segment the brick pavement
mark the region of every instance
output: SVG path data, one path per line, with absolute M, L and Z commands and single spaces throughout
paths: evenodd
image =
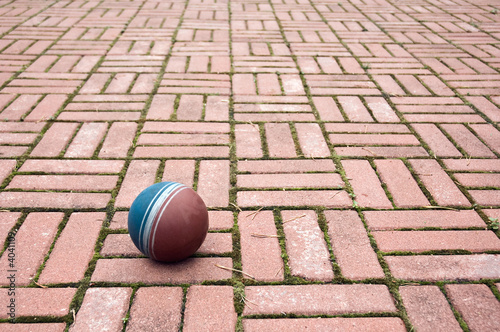
M 500 4 L 494 0 L 249 0 L 26 1 L 0 0 L 0 240 L 4 244 L 0 252 L 0 330 L 13 331 L 282 331 L 499 331 L 500 323 Z M 208 238 L 193 258 L 174 264 L 161 264 L 145 258 L 133 245 L 127 232 L 127 211 L 139 191 L 158 181 L 177 181 L 193 187 L 208 205 L 210 224 Z

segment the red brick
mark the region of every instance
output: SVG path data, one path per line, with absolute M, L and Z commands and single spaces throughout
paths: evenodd
M 393 300 L 386 286 L 378 285 L 352 284 L 354 285 L 306 285 L 290 286 L 286 285 L 272 286 L 250 286 L 245 288 L 246 299 L 251 303 L 255 303 L 255 306 L 246 306 L 242 315 L 269 314 L 267 315 L 278 314 L 317 315 L 334 315 L 360 313 L 391 312 L 396 312 Z
M 94 253 L 94 247 L 100 232 L 101 227 L 105 218 L 105 213 L 73 213 L 69 219 L 59 238 L 57 240 L 49 258 L 39 278 L 39 282 L 44 284 L 57 283 L 76 283 L 82 279 L 90 261 L 93 257 Z M 71 254 L 78 251 L 78 255 Z
M 321 160 L 272 160 L 238 161 L 238 169 L 240 172 L 261 173 L 268 173 L 266 174 L 278 173 L 323 172 L 334 172 L 336 169 L 335 165 L 332 160 L 319 159 Z
M 144 147 L 137 147 L 134 154 L 134 158 L 220 158 L 229 157 L 229 147 L 225 146 L 158 146 L 160 147 L 152 146 L 146 146 Z
M 464 149 L 467 155 L 473 157 L 495 157 L 491 150 L 489 149 L 475 136 L 462 124 L 443 124 L 442 127 L 457 143 L 460 147 Z
M 111 126 L 107 134 L 107 136 L 99 153 L 99 158 L 124 158 L 126 157 L 135 137 L 136 132 L 137 128 L 137 124 L 132 122 L 114 122 Z
M 447 174 L 440 166 L 436 160 L 410 160 L 411 165 L 417 175 L 423 183 L 426 188 L 431 194 L 438 205 L 445 206 L 470 206 L 470 203 Z
M 123 319 L 128 311 L 130 298 L 132 292 L 132 288 L 116 287 L 110 288 L 91 288 L 87 290 L 81 307 L 76 316 L 75 322 L 70 329 L 71 332 L 77 331 L 100 330 L 106 329 L 110 331 L 121 331 L 124 323 Z
M 286 246 L 288 257 L 288 262 L 291 271 L 291 275 L 301 277 L 307 280 L 331 281 L 334 276 L 328 248 L 324 239 L 324 235 L 318 225 L 316 214 L 312 211 L 301 211 L 296 210 L 292 211 L 282 211 L 283 227 L 286 239 Z
M 76 288 L 68 288 L 17 288 L 15 292 L 16 310 L 16 318 L 28 316 L 45 316 L 62 317 L 69 314 L 69 307 L 73 297 L 76 292 Z M 0 290 L 0 301 L 5 304 L 9 302 L 11 297 L 8 295 L 9 289 L 4 288 Z M 0 314 L 0 318 L 4 319 L 8 318 L 7 314 L 7 310 L 3 310 Z
M 42 192 L 4 192 L 0 194 L 0 205 L 7 207 L 53 208 L 69 209 L 90 208 L 105 208 L 111 198 L 111 194 L 91 193 L 64 193 Z
M 403 286 L 398 289 L 400 293 L 407 313 L 414 328 L 421 332 L 448 331 L 458 332 L 462 331 L 446 299 L 437 286 L 429 286 Z
M 155 183 L 157 170 L 159 166 L 160 162 L 156 160 L 146 160 L 142 161 L 138 160 L 133 160 L 128 167 L 127 172 L 123 181 L 119 192 L 116 198 L 115 207 L 129 207 L 140 192 L 149 186 Z
M 33 106 L 37 103 L 41 96 L 39 95 L 34 95 L 22 94 L 1 112 L 1 116 L 2 120 L 20 120 L 22 116 L 30 111 Z
M 55 95 L 51 94 L 46 96 L 24 119 L 26 121 L 40 121 L 47 120 L 54 116 L 67 100 L 67 95 Z
M 284 74 L 286 75 L 281 75 L 280 77 L 282 81 L 283 90 L 285 95 L 305 95 L 305 91 L 300 76 L 296 74 Z
M 235 125 L 236 154 L 238 158 L 260 158 L 263 156 L 261 143 L 260 132 L 258 125 L 244 124 Z
M 8 234 L 14 226 L 22 214 L 18 212 L 10 212 L 2 211 L 4 212 L 0 212 L 0 220 L 2 220 L 2 223 L 0 223 L 0 241 L 4 241 L 4 243 L 6 239 Z
M 458 157 L 463 156 L 446 137 L 434 124 L 414 124 L 412 125 L 415 130 L 422 138 L 426 142 L 430 149 L 431 153 L 439 157 Z
M 162 181 L 169 181 L 181 183 L 187 186 L 192 187 L 193 185 L 195 169 L 195 160 L 166 160 L 164 170 Z
M 66 327 L 66 323 L 16 323 L 15 325 L 10 323 L 0 323 L 0 329 L 7 330 L 13 332 L 24 332 L 28 331 L 33 332 L 61 332 L 65 331 Z
M 251 332 L 266 331 L 270 332 L 291 331 L 303 331 L 307 330 L 316 331 L 350 331 L 354 332 L 373 331 L 401 332 L 406 331 L 403 321 L 401 319 L 393 317 L 381 317 L 373 318 L 363 317 L 361 318 L 314 318 L 260 319 L 243 319 L 243 327 L 245 331 Z
M 233 288 L 230 286 L 191 286 L 188 290 L 186 298 L 186 305 L 185 309 L 183 331 L 198 331 L 202 330 L 215 331 L 234 331 L 236 326 L 237 318 L 233 303 Z
M 57 118 L 58 120 L 69 121 L 94 122 L 92 121 L 134 121 L 139 120 L 140 116 L 140 112 L 120 112 L 116 111 L 106 112 L 71 112 L 65 111 L 60 114 Z
M 400 122 L 399 118 L 395 112 L 383 97 L 366 97 L 365 100 L 375 119 L 380 122 Z
M 344 112 L 349 120 L 357 122 L 373 122 L 373 119 L 368 111 L 364 106 L 359 98 L 354 96 L 338 96 L 338 100 Z
M 330 142 L 333 144 L 362 145 L 419 145 L 418 141 L 413 135 L 403 134 L 374 134 L 370 133 L 358 134 L 333 134 L 329 135 Z
M 14 160 L 0 160 L 0 183 L 1 183 L 9 176 L 16 165 L 16 161 Z
M 493 121 L 496 122 L 500 122 L 500 112 L 499 108 L 486 99 L 484 96 L 467 96 L 466 99 L 474 105 L 477 109 L 488 117 Z
M 350 183 L 356 196 L 354 200 L 362 207 L 383 208 L 392 208 L 392 204 L 388 199 L 375 172 L 367 161 L 361 160 L 343 160 L 342 164 L 345 170 Z
M 402 251 L 421 252 L 435 250 L 465 250 L 473 252 L 495 251 L 500 250 L 500 241 L 496 235 L 490 231 L 472 231 L 463 230 L 459 231 L 374 231 L 372 234 L 377 243 L 379 249 L 386 252 L 397 251 Z
M 173 332 L 178 331 L 181 321 L 181 313 L 183 298 L 183 292 L 181 287 L 142 287 L 137 290 L 130 311 L 130 318 L 128 322 L 126 331 L 160 331 Z
M 344 121 L 342 114 L 339 109 L 334 100 L 330 97 L 313 97 L 312 99 L 317 111 L 318 111 L 321 120 L 326 121 Z
M 119 173 L 122 169 L 124 165 L 124 161 L 120 160 L 111 160 L 107 161 L 103 160 L 42 160 L 30 159 L 25 162 L 18 172 L 37 172 L 52 173 L 75 174 L 89 174 L 112 173 Z
M 417 95 L 431 95 L 431 94 L 414 76 L 410 75 L 396 75 L 396 79 L 407 89 L 410 94 Z
M 481 284 L 457 285 L 446 285 L 445 289 L 451 302 L 454 307 L 461 315 L 471 331 L 498 331 L 500 328 L 500 304 L 498 300 L 487 285 Z
M 328 233 L 335 258 L 340 267 L 344 277 L 355 280 L 361 280 L 369 278 L 383 278 L 384 274 L 377 259 L 377 256 L 371 247 L 369 238 L 358 215 L 353 211 L 324 211 L 328 225 Z
M 178 108 L 176 114 L 178 120 L 200 120 L 202 115 L 204 103 L 203 100 L 203 96 L 199 95 L 182 95 L 180 99 Z
M 455 93 L 442 82 L 439 78 L 435 76 L 425 75 L 418 76 L 426 86 L 433 92 L 437 95 L 442 96 L 455 96 Z
M 383 91 L 389 94 L 394 95 L 404 95 L 405 93 L 395 80 L 389 75 L 373 75 L 373 79 L 376 81 Z
M 469 280 L 492 279 L 500 278 L 500 257 L 497 255 L 490 255 L 482 254 L 480 255 L 450 255 L 396 256 L 385 256 L 385 259 L 394 277 L 406 280 L 435 281 L 446 280 Z
M 254 78 L 252 74 L 235 74 L 233 77 L 233 93 L 236 95 L 256 95 L 256 86 L 254 82 Z
M 208 212 L 209 216 L 209 230 L 220 230 L 229 229 L 233 227 L 234 221 L 233 213 L 229 211 L 210 211 Z
M 205 109 L 205 121 L 229 121 L 229 97 L 223 96 L 208 96 Z
M 495 152 L 500 153 L 500 131 L 495 128 L 489 124 L 474 124 L 470 126 L 488 146 Z
M 146 116 L 148 120 L 169 120 L 174 111 L 174 104 L 176 97 L 175 95 L 162 95 L 156 94 L 153 98 L 150 107 Z
M 214 265 L 218 265 L 230 268 L 233 266 L 232 259 L 227 257 L 207 257 L 205 258 L 192 258 L 173 264 L 166 264 L 154 261 L 148 258 L 118 259 L 101 259 L 97 261 L 96 267 L 92 277 L 92 281 L 97 282 L 109 282 L 132 283 L 141 282 L 147 284 L 160 284 L 171 283 L 173 284 L 200 283 L 207 280 L 221 280 L 231 278 L 232 272 Z
M 230 168 L 229 161 L 223 160 L 202 160 L 200 163 L 200 167 L 197 191 L 208 207 L 219 206 L 227 206 L 229 203 L 229 191 L 230 187 L 229 178 Z
M 497 190 L 469 190 L 469 193 L 472 197 L 477 203 L 478 204 L 484 206 L 496 206 L 500 205 L 500 192 Z
M 239 187 L 262 188 L 330 188 L 334 187 L 341 188 L 345 185 L 339 174 L 322 174 L 318 173 L 312 174 L 295 174 L 251 174 L 237 175 L 237 184 Z
M 31 153 L 31 156 L 38 157 L 56 157 L 60 154 L 72 137 L 74 133 L 78 126 L 78 123 L 54 123 L 47 131 L 42 139 Z
M 100 93 L 106 83 L 109 79 L 111 75 L 109 74 L 103 74 L 95 73 L 97 74 L 92 74 L 91 76 L 80 90 L 79 93 L 97 94 Z
M 249 279 L 249 275 L 259 281 L 281 281 L 284 277 L 283 262 L 281 258 L 281 250 L 277 237 L 277 233 L 273 215 L 271 211 L 262 211 L 251 215 L 250 212 L 243 212 L 239 214 L 238 221 L 238 225 L 240 233 L 240 240 L 243 272 L 247 273 L 243 276 Z
M 393 198 L 394 202 L 397 207 L 409 207 L 428 206 L 430 204 L 409 171 L 401 160 L 394 159 L 392 160 L 376 160 L 374 161 L 381 178 L 382 182 L 386 184 Z
M 93 176 L 71 175 L 17 175 L 12 179 L 7 188 L 19 188 L 29 190 L 62 190 L 85 191 L 110 191 L 115 187 L 118 180 L 118 176 Z
M 500 187 L 500 174 L 495 174 L 473 173 L 457 173 L 453 175 L 463 186 L 470 187 Z
M 281 89 L 277 74 L 257 74 L 257 83 L 258 91 L 260 95 L 281 95 Z
M 318 124 L 314 123 L 298 123 L 295 125 L 296 129 L 299 143 L 304 156 L 308 158 L 323 157 L 330 157 L 330 151 L 324 138 L 320 128 Z
M 296 157 L 295 145 L 293 139 L 289 125 L 285 123 L 265 123 L 265 129 L 266 135 L 269 152 L 270 157 L 277 158 L 292 158 Z
M 193 122 L 152 122 L 150 121 L 145 123 L 142 132 L 173 132 L 191 134 L 201 133 L 205 134 L 212 133 L 229 133 L 230 128 L 228 123 L 215 123 Z
M 59 225 L 63 217 L 63 213 L 35 213 L 29 214 L 17 232 L 15 237 L 15 241 L 12 245 L 15 255 L 16 285 L 21 286 L 30 284 L 32 279 L 36 274 L 51 246 Z M 3 274 L 6 275 L 9 268 L 7 250 L 0 259 Z M 0 281 L 0 285 L 8 285 L 10 281 L 4 278 Z
M 84 123 L 71 143 L 66 151 L 65 156 L 67 158 L 88 158 L 93 156 L 95 150 L 100 143 L 106 132 L 108 127 L 106 123 Z
M 366 222 L 370 230 L 388 230 L 408 228 L 416 228 L 416 229 L 428 227 L 445 228 L 467 228 L 474 227 L 485 228 L 486 225 L 475 211 L 469 210 L 445 211 L 447 210 L 422 210 L 404 211 L 400 210 L 398 211 L 365 211 L 364 213 Z
M 263 206 L 313 206 L 336 207 L 349 207 L 353 204 L 345 191 L 324 190 L 324 191 L 249 191 L 237 192 L 237 202 L 240 207 Z

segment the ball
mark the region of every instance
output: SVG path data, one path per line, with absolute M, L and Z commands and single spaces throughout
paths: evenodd
M 143 254 L 157 261 L 170 262 L 176 262 L 189 257 L 197 251 L 205 239 L 208 229 L 208 214 L 206 206 L 200 196 L 192 189 L 182 184 L 174 182 L 161 182 L 150 186 L 139 194 L 131 206 L 128 217 L 128 225 L 129 233 L 134 244 Z

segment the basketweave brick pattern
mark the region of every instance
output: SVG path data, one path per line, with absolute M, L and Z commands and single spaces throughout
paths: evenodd
M 31 1 L 15 0 L 0 2 L 0 243 L 0 302 L 4 309 L 15 299 L 15 320 L 4 310 L 0 315 L 0 329 L 16 331 L 112 330 L 117 331 L 280 331 L 284 330 L 491 331 L 499 330 L 500 250 L 500 76 L 499 9 L 493 1 L 319 1 L 243 0 Z M 176 181 L 194 188 L 206 203 L 210 221 L 206 240 L 191 259 L 173 264 L 153 262 L 136 249 L 127 232 L 128 211 L 135 197 L 148 186 L 161 181 Z

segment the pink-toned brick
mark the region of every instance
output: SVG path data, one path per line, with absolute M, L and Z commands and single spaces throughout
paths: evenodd
M 243 327 L 245 331 L 251 332 L 266 331 L 270 332 L 291 331 L 304 331 L 308 330 L 313 331 L 350 331 L 354 332 L 373 331 L 401 332 L 406 331 L 403 321 L 401 319 L 393 317 L 379 317 L 375 318 L 369 317 L 362 317 L 358 318 L 298 318 L 292 319 L 288 318 L 276 319 L 243 319 Z
M 257 74 L 257 83 L 258 91 L 260 95 L 281 95 L 281 89 L 277 74 Z
M 105 208 L 111 198 L 111 194 L 97 193 L 79 193 L 39 192 L 2 192 L 0 195 L 0 206 L 6 207 L 53 208 L 69 209 L 88 208 Z
M 382 122 L 400 122 L 399 118 L 395 112 L 383 97 L 366 97 L 365 99 L 369 109 L 371 110 L 374 117 L 377 121 Z
M 364 213 L 366 222 L 370 230 L 388 230 L 408 228 L 423 228 L 428 227 L 445 228 L 468 228 L 475 227 L 484 228 L 487 226 L 475 210 L 459 210 L 455 211 L 437 210 L 414 210 L 410 211 L 396 210 L 394 211 L 365 211 Z
M 132 283 L 141 282 L 147 284 L 158 284 L 173 283 L 171 284 L 199 283 L 209 280 L 220 280 L 232 278 L 232 272 L 216 266 L 217 265 L 230 268 L 233 266 L 232 259 L 227 257 L 207 257 L 205 258 L 190 258 L 184 261 L 173 264 L 165 264 L 146 258 L 122 259 L 101 259 L 97 261 L 96 267 L 92 277 L 92 281 L 99 282 L 109 282 Z
M 14 168 L 16 164 L 16 161 L 14 160 L 0 160 L 0 183 L 2 183 L 10 174 Z
M 19 188 L 27 190 L 62 190 L 85 191 L 110 191 L 115 187 L 118 180 L 118 176 L 111 176 L 73 175 L 17 175 L 12 179 L 7 188 Z
M 78 331 L 98 330 L 121 331 L 128 308 L 132 292 L 132 288 L 116 287 L 108 288 L 91 288 L 86 291 L 81 308 L 77 313 L 75 321 L 70 330 L 71 332 Z
M 62 317 L 68 314 L 71 301 L 76 292 L 76 288 L 68 288 L 16 288 L 14 297 L 16 302 L 15 314 L 16 318 L 26 316 L 47 316 Z M 0 299 L 1 303 L 5 304 L 9 303 L 11 296 L 8 295 L 9 289 L 7 288 L 0 289 Z M 7 315 L 7 310 L 3 310 L 0 314 L 0 318 L 4 319 L 9 318 Z
M 461 315 L 471 331 L 498 331 L 500 328 L 500 303 L 487 285 L 481 284 L 474 284 L 462 285 L 456 284 L 454 285 L 446 285 L 445 289 L 453 306 Z
M 158 169 L 160 162 L 156 160 L 133 160 L 128 167 L 127 172 L 123 181 L 115 203 L 115 207 L 129 207 L 140 192 L 149 186 L 155 183 L 157 169 Z
M 318 157 L 318 158 L 330 156 L 330 151 L 324 137 L 318 124 L 312 123 L 298 123 L 295 125 L 296 129 L 299 143 L 304 156 L 309 158 L 313 158 Z
M 133 156 L 136 158 L 225 158 L 229 157 L 229 146 L 145 146 L 143 147 L 137 147 Z
M 262 149 L 261 141 L 260 132 L 258 125 L 244 124 L 235 125 L 236 154 L 238 158 L 260 158 L 263 156 Z
M 344 112 L 349 120 L 357 122 L 373 122 L 373 119 L 366 108 L 364 106 L 359 98 L 354 96 L 339 96 L 338 100 Z
M 78 123 L 54 123 L 47 131 L 42 139 L 31 153 L 31 156 L 36 157 L 57 157 L 66 146 L 68 142 L 69 142 L 78 126 Z
M 384 278 L 384 273 L 378 261 L 377 256 L 371 246 L 368 236 L 361 220 L 355 211 L 325 211 L 325 215 L 328 225 L 328 233 L 335 258 L 341 269 L 343 276 L 350 279 L 359 280 L 370 278 Z
M 289 125 L 285 123 L 265 123 L 265 129 L 266 135 L 269 152 L 270 157 L 277 158 L 292 158 L 296 157 L 296 153 L 295 146 Z
M 65 156 L 67 158 L 89 158 L 93 156 L 95 150 L 100 143 L 106 132 L 108 127 L 106 123 L 84 123 L 71 143 L 66 151 Z
M 2 120 L 20 120 L 23 115 L 30 111 L 33 106 L 37 103 L 41 96 L 40 95 L 36 95 L 22 94 L 1 112 L 1 116 Z
M 148 120 L 169 120 L 174 111 L 174 105 L 176 97 L 175 95 L 160 95 L 158 94 L 153 97 L 147 116 L 146 116 Z
M 448 170 L 459 171 L 469 171 L 492 172 L 500 172 L 500 159 L 443 159 L 445 166 Z
M 332 97 L 313 97 L 312 99 L 317 111 L 318 111 L 321 120 L 326 121 L 344 121 L 342 114 L 339 109 Z
M 334 172 L 336 169 L 335 165 L 332 160 L 318 159 L 320 160 L 272 160 L 238 161 L 238 171 L 262 174 L 261 173 L 267 174 L 280 173 L 324 172 Z
M 468 97 L 464 97 L 475 106 L 481 112 L 487 116 L 493 121 L 498 122 L 500 122 L 500 109 L 483 96 L 466 96 Z
M 488 146 L 495 152 L 500 153 L 500 131 L 494 127 L 490 124 L 472 124 L 471 127 Z
M 208 96 L 205 108 L 205 121 L 229 121 L 229 96 Z
M 124 165 L 124 161 L 120 160 L 111 160 L 107 161 L 103 160 L 42 160 L 30 159 L 25 162 L 19 170 L 21 172 L 37 172 L 52 173 L 75 174 L 89 174 L 112 173 L 119 173 L 122 169 Z
M 421 252 L 435 250 L 465 250 L 473 252 L 495 251 L 500 250 L 500 241 L 496 235 L 491 231 L 482 230 L 478 231 L 472 231 L 463 230 L 459 231 L 379 231 L 371 232 L 377 243 L 379 249 L 386 252 L 397 251 L 402 251 Z
M 104 141 L 103 145 L 99 153 L 99 158 L 125 158 L 127 155 L 129 150 L 132 145 L 136 132 L 137 128 L 137 124 L 133 122 L 114 122 L 111 126 Z
M 295 174 L 249 174 L 237 175 L 237 184 L 239 187 L 262 188 L 335 188 L 340 188 L 344 186 L 344 183 L 339 174 L 324 174 L 319 173 L 311 174 Z
M 257 305 L 253 306 L 246 306 L 242 315 L 267 314 L 278 314 L 319 315 L 325 314 L 332 315 L 360 313 L 391 312 L 396 312 L 393 300 L 386 286 L 380 285 L 353 284 L 351 285 L 302 285 L 290 286 L 286 285 L 272 286 L 250 286 L 245 288 L 246 300 Z
M 80 90 L 79 93 L 92 94 L 96 94 L 100 93 L 106 83 L 109 79 L 111 75 L 109 74 L 105 74 L 95 73 L 88 79 L 84 85 Z
M 191 187 L 193 186 L 195 169 L 195 160 L 166 160 L 164 170 L 162 181 L 169 181 L 181 183 L 187 186 Z
M 239 95 L 256 95 L 256 86 L 254 82 L 254 78 L 252 74 L 235 74 L 233 77 L 233 93 Z
M 385 259 L 393 276 L 400 279 L 409 280 L 431 281 L 450 280 L 468 280 L 495 279 L 500 277 L 500 256 L 494 255 L 480 254 L 482 255 L 434 255 L 412 256 L 386 256 Z
M 238 219 L 238 223 L 240 234 L 240 239 L 242 263 L 243 271 L 248 274 L 243 276 L 249 279 L 249 275 L 259 281 L 281 281 L 284 277 L 283 262 L 281 258 L 281 249 L 278 242 L 276 227 L 274 221 L 274 217 L 271 211 L 262 211 L 254 214 L 247 212 L 240 212 Z
M 469 202 L 451 179 L 441 167 L 436 160 L 415 160 L 410 160 L 411 165 L 415 172 L 429 192 L 430 192 L 437 204 L 444 206 L 470 206 Z
M 424 332 L 445 331 L 450 331 L 457 332 L 462 331 L 446 299 L 437 286 L 424 285 L 422 286 L 403 286 L 398 289 L 400 293 L 407 313 L 414 328 Z
M 296 74 L 285 74 L 280 77 L 282 81 L 283 90 L 285 95 L 305 95 L 305 91 L 300 76 Z
M 430 203 L 420 189 L 409 171 L 401 160 L 393 159 L 388 159 L 384 160 L 376 160 L 374 161 L 381 178 L 382 182 L 386 184 L 394 200 L 394 204 L 398 207 L 409 207 L 428 206 Z
M 361 207 L 384 208 L 392 208 L 392 204 L 388 199 L 375 172 L 371 167 L 368 161 L 362 160 L 343 160 L 342 164 L 346 172 L 347 177 L 353 189 L 355 196 L 356 194 L 355 200 Z
M 469 193 L 477 204 L 484 206 L 498 206 L 500 201 L 500 192 L 497 190 L 469 190 Z
M 60 109 L 67 99 L 67 95 L 58 95 L 50 94 L 45 97 L 26 117 L 24 120 L 27 121 L 40 121 L 47 120 L 54 116 L 59 109 Z
M 283 227 L 286 239 L 286 247 L 289 260 L 288 261 L 292 275 L 301 277 L 308 280 L 331 281 L 334 276 L 329 252 L 322 232 L 318 225 L 317 216 L 313 211 L 301 211 L 296 210 L 292 211 L 282 211 Z
M 54 283 L 76 283 L 82 279 L 90 261 L 94 254 L 94 247 L 100 232 L 101 227 L 105 218 L 105 213 L 73 213 L 65 226 L 54 247 L 42 273 L 38 281 L 45 284 Z M 79 255 L 73 255 L 76 251 Z
M 463 186 L 470 187 L 500 187 L 500 174 L 475 173 L 457 173 L 453 175 Z
M 474 157 L 495 157 L 494 153 L 488 148 L 474 135 L 462 124 L 443 124 L 442 127 L 457 143 L 462 149 L 466 152 L 467 156 Z
M 237 193 L 237 203 L 240 207 L 265 206 L 310 206 L 339 207 L 349 207 L 353 205 L 351 200 L 345 191 L 323 190 L 321 191 L 243 191 Z
M 141 287 L 135 294 L 130 311 L 130 318 L 128 322 L 126 331 L 162 331 L 173 332 L 178 331 L 181 321 L 181 313 L 183 297 L 183 292 L 181 287 Z
M 237 316 L 233 303 L 233 288 L 230 286 L 191 286 L 188 290 L 186 298 L 186 305 L 185 309 L 183 331 L 198 331 L 202 330 L 215 331 L 234 331 L 236 326 Z
M 395 80 L 389 75 L 373 75 L 374 80 L 376 81 L 383 91 L 389 94 L 394 95 L 404 95 L 405 93 Z
M 209 230 L 221 230 L 228 229 L 232 228 L 234 224 L 234 220 L 233 213 L 229 211 L 210 211 L 208 212 L 209 216 Z
M 203 100 L 203 96 L 199 95 L 182 95 L 180 99 L 178 108 L 176 114 L 178 120 L 200 120 L 201 118 L 204 104 Z
M 422 138 L 429 147 L 433 155 L 440 157 L 458 157 L 463 156 L 455 147 L 437 127 L 433 124 L 411 124 L 415 130 Z
M 38 269 L 42 263 L 52 244 L 52 242 L 57 232 L 58 226 L 62 220 L 64 214 L 55 212 L 45 213 L 35 213 L 29 214 L 15 235 L 15 240 L 10 245 L 15 255 L 15 269 L 17 270 L 15 282 L 17 286 L 28 285 L 36 274 Z M 6 275 L 8 274 L 9 266 L 8 256 L 9 250 L 5 251 L 0 260 L 1 271 Z M 9 285 L 9 280 L 4 278 L 0 281 L 0 285 Z
M 21 213 L 17 212 L 10 212 L 2 211 L 4 212 L 0 212 L 0 220 L 2 220 L 2 223 L 0 223 L 0 241 L 4 241 L 4 243 L 6 239 L 8 234 L 21 216 Z
M 229 178 L 230 168 L 229 161 L 223 160 L 202 160 L 200 163 L 200 167 L 197 191 L 208 207 L 219 206 L 217 207 L 227 206 L 229 203 L 229 191 L 230 187 Z
M 23 332 L 27 331 L 34 332 L 61 332 L 65 331 L 66 327 L 66 323 L 16 323 L 15 325 L 10 323 L 0 323 L 0 329 L 4 329 L 13 332 Z
M 410 94 L 415 95 L 423 95 L 421 96 L 431 95 L 431 94 L 418 80 L 418 79 L 411 75 L 396 75 L 396 79 L 403 85 Z

